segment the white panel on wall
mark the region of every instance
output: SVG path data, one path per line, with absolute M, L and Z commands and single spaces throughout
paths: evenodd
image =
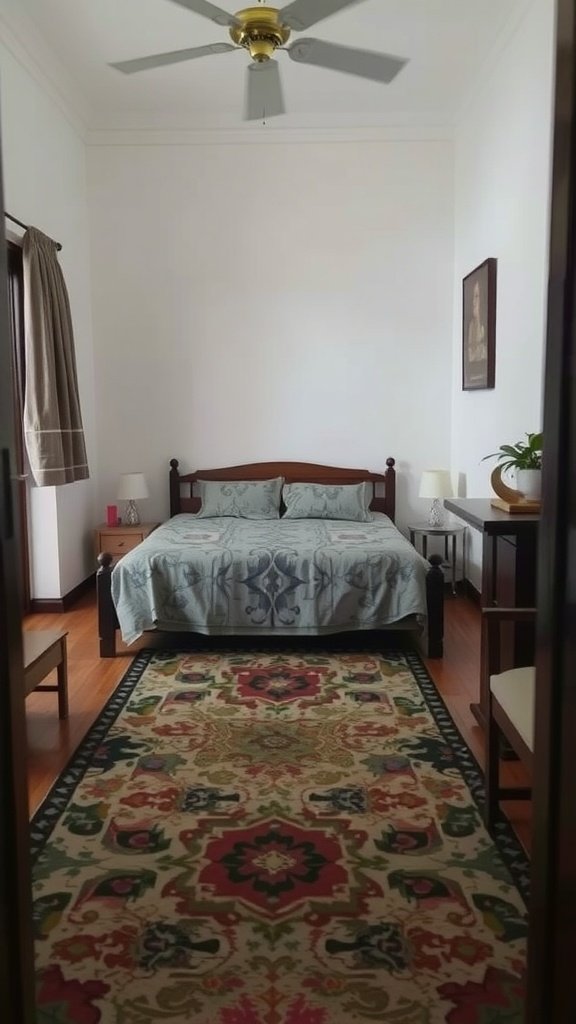
M 37 599 L 52 599 L 62 595 L 60 578 L 58 532 L 58 522 L 56 498 L 56 487 L 39 488 L 33 487 L 29 489 L 30 501 L 30 519 L 42 527 L 31 532 L 29 549 L 31 596 Z
M 147 515 L 160 518 L 167 512 L 166 461 L 176 455 L 188 469 L 281 458 L 382 469 L 389 454 L 399 459 L 399 521 L 421 504 L 415 496 L 421 467 L 449 462 L 453 239 L 452 145 L 447 141 L 383 142 L 318 144 L 93 147 L 89 154 L 93 286 L 101 508 L 113 498 L 119 473 L 144 470 L 153 488 Z

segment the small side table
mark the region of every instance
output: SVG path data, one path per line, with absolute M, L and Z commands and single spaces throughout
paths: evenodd
M 94 542 L 96 559 L 101 552 L 107 552 L 113 555 L 114 564 L 124 555 L 139 544 L 160 525 L 157 521 L 153 523 L 142 523 L 135 526 L 121 524 L 112 528 L 103 523 L 94 530 Z
M 464 536 L 466 528 L 463 524 L 447 524 L 437 527 L 425 522 L 409 525 L 410 542 L 417 548 L 416 537 L 422 537 L 422 556 L 427 559 L 428 537 L 444 537 L 444 556 L 445 564 L 451 568 L 452 593 L 456 595 L 456 572 L 457 550 L 457 536 L 462 534 L 462 551 L 463 575 L 465 579 L 465 551 Z M 451 558 L 449 554 L 449 541 L 452 537 L 451 552 Z

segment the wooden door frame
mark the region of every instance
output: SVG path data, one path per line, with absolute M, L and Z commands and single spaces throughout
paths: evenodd
M 576 138 L 576 17 L 573 0 L 557 0 L 556 77 L 544 420 L 543 497 L 538 566 L 538 595 L 535 763 L 533 798 L 532 879 L 528 964 L 527 1024 L 563 1024 L 575 1019 L 573 938 L 576 932 L 576 774 L 573 763 L 576 746 Z
M 31 604 L 28 507 L 27 464 L 23 431 L 24 414 L 25 360 L 24 333 L 24 311 L 22 253 L 22 247 L 11 241 L 7 241 L 8 273 L 19 278 L 19 291 L 15 294 L 12 289 L 8 288 L 9 311 L 12 339 L 12 365 L 14 408 L 14 455 L 16 467 L 14 474 L 22 478 L 14 483 L 14 488 L 17 498 L 18 534 L 21 572 L 21 598 L 23 615 L 29 613 Z
M 22 644 L 19 559 L 16 511 L 13 483 L 16 467 L 14 455 L 14 427 L 11 364 L 12 344 L 8 318 L 7 247 L 0 244 L 0 825 L 2 832 L 0 843 L 0 1005 L 3 1020 L 21 1024 L 33 1024 L 36 1018 L 33 949 L 29 820 L 27 791 L 25 702 Z M 0 202 L 3 208 L 2 178 L 0 170 Z

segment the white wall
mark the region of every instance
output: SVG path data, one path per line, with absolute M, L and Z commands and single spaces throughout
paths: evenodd
M 452 439 L 452 469 L 464 476 L 466 497 L 487 497 L 491 492 L 489 476 L 496 463 L 480 461 L 504 443 L 512 443 L 541 428 L 546 309 L 554 25 L 554 4 L 547 0 L 532 0 L 520 25 L 491 68 L 466 109 L 456 136 L 455 184 L 455 320 L 453 362 Z M 495 390 L 465 392 L 461 391 L 461 278 L 488 257 L 498 258 L 496 362 Z M 476 586 L 480 585 L 480 538 L 473 534 L 469 577 Z
M 140 511 L 149 519 L 167 515 L 167 459 L 176 455 L 187 470 L 271 459 L 291 459 L 383 470 L 389 454 L 399 459 L 399 523 L 423 505 L 414 495 L 421 467 L 449 464 L 453 258 L 453 151 L 446 140 L 305 144 L 96 146 L 89 155 L 97 420 L 101 508 L 114 499 L 117 478 L 121 472 L 145 471 L 152 493 Z
M 80 394 L 90 468 L 95 469 L 95 454 L 93 369 L 87 205 L 86 200 L 86 152 L 84 142 L 56 102 L 4 45 L 0 45 L 0 86 L 5 204 L 8 211 L 25 222 L 34 225 L 61 242 L 63 247 L 59 257 L 68 287 L 74 325 Z M 36 598 L 57 598 L 67 593 L 94 570 L 91 530 L 94 525 L 94 484 L 92 479 L 56 488 L 34 488 L 32 495 L 32 596 Z

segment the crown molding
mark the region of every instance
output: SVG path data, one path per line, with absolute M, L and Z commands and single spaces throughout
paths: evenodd
M 4 11 L 0 15 L 0 42 L 11 55 L 55 104 L 82 141 L 86 141 L 89 119 L 89 110 L 87 102 L 83 100 L 77 86 L 69 76 L 50 48 L 44 43 L 30 20 L 20 10 L 15 16 Z
M 105 128 L 88 131 L 86 138 L 87 145 L 94 147 L 109 147 L 130 146 L 134 147 L 157 146 L 233 145 L 316 144 L 397 141 L 454 141 L 454 125 L 449 121 L 438 119 L 405 118 L 379 124 L 361 124 L 359 119 L 351 118 L 349 124 L 326 126 L 295 124 L 291 126 L 254 125 L 237 127 L 203 128 Z

